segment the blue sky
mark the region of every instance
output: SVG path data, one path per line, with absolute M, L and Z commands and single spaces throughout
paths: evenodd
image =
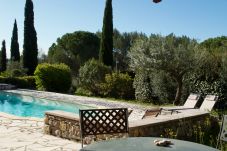
M 114 27 L 123 32 L 137 31 L 146 33 L 148 36 L 152 33 L 165 35 L 173 33 L 179 36 L 186 35 L 199 41 L 202 41 L 208 38 L 220 36 L 224 35 L 227 36 L 227 0 L 162 0 L 162 2 L 158 4 L 153 3 L 152 0 L 113 0 L 113 17 Z M 38 48 L 44 52 L 47 53 L 49 47 L 55 42 L 58 37 L 60 37 L 66 33 L 71 33 L 75 31 L 80 30 L 95 32 L 102 29 L 103 14 L 105 5 L 105 0 L 33 0 L 35 17 L 35 27 L 37 32 L 38 42 Z M 24 11 L 25 0 L 0 0 L 0 42 L 4 39 L 6 40 L 7 54 L 9 57 L 10 42 L 13 27 L 14 19 L 17 19 L 18 26 L 19 42 L 22 53 L 23 41 L 23 33 Z

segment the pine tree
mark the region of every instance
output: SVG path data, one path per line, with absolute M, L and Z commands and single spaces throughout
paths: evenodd
M 18 61 L 19 63 L 20 59 L 19 45 L 18 40 L 18 31 L 16 19 L 15 20 L 12 34 L 11 43 L 11 50 L 10 48 L 11 54 L 11 61 Z
M 36 31 L 34 25 L 34 19 L 33 4 L 32 0 L 26 0 L 25 8 L 25 12 L 24 29 L 24 37 L 23 54 L 23 67 L 28 69 L 28 75 L 33 75 L 34 73 L 34 71 L 38 63 L 38 57 L 37 59 L 38 54 L 37 41 Z
M 1 55 L 0 64 L 0 68 L 1 72 L 2 72 L 6 70 L 6 51 L 5 40 L 2 41 Z
M 109 66 L 113 66 L 113 23 L 112 6 L 112 0 L 106 0 L 106 4 L 104 14 L 103 23 L 102 34 L 100 46 L 99 59 L 102 62 L 106 65 Z

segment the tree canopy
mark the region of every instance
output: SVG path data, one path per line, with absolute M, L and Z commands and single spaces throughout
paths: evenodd
M 138 38 L 146 37 L 146 35 L 142 33 L 134 32 L 128 32 L 130 33 L 125 32 L 121 33 L 116 29 L 114 29 L 113 36 L 113 51 L 114 63 L 116 66 L 118 71 L 129 71 L 129 60 L 128 53 L 133 44 L 136 40 Z
M 220 36 L 222 37 L 210 38 L 202 42 L 200 45 L 202 47 L 213 50 L 215 49 L 219 49 L 225 47 L 227 47 L 227 36 Z
M 84 64 L 86 61 L 92 58 L 98 58 L 99 50 L 100 40 L 96 34 L 84 31 L 77 31 L 73 33 L 68 33 L 57 39 L 57 43 L 54 43 L 49 49 L 48 54 L 48 58 L 49 62 L 54 63 L 64 63 L 68 65 L 73 71 L 77 73 L 79 69 L 80 65 Z
M 131 47 L 136 40 L 137 39 L 142 37 L 146 37 L 147 36 L 143 33 L 141 33 L 134 31 L 136 32 L 125 32 L 121 33 L 118 29 L 114 29 L 113 32 L 113 67 L 117 68 L 117 70 L 122 72 L 129 71 L 129 61 L 128 52 L 129 52 Z M 96 35 L 101 38 L 102 33 L 99 31 L 95 33 L 97 34 Z
M 147 71 L 151 71 L 155 70 L 159 71 L 163 71 L 167 74 L 173 79 L 174 79 L 177 85 L 176 95 L 175 97 L 174 104 L 179 104 L 180 102 L 182 92 L 183 80 L 184 76 L 195 66 L 196 62 L 194 58 L 194 51 L 198 43 L 194 40 L 192 40 L 185 36 L 177 37 L 172 34 L 169 35 L 165 37 L 158 35 L 153 35 L 149 38 L 143 38 L 137 41 L 132 48 L 130 53 L 129 53 L 131 61 L 130 65 L 134 72 L 137 72 L 142 70 Z
M 112 67 L 113 65 L 113 22 L 112 5 L 112 0 L 106 0 L 106 4 L 104 12 L 103 23 L 102 32 L 100 48 L 99 57 L 100 61 L 104 63 L 105 65 L 110 66 Z
M 38 63 L 38 57 L 37 59 L 38 53 L 37 38 L 36 31 L 34 25 L 34 19 L 33 4 L 32 0 L 26 0 L 25 8 L 25 12 L 24 29 L 24 37 L 23 54 L 23 66 L 28 69 L 28 73 L 29 75 L 33 75 L 36 67 Z
M 199 50 L 196 56 L 200 61 L 201 62 L 197 64 L 195 73 L 190 77 L 190 81 L 195 84 L 191 85 L 192 89 L 203 94 L 215 94 L 219 96 L 219 98 L 220 102 L 221 102 L 227 98 L 227 92 L 226 94 L 227 86 L 227 81 L 226 83 L 227 73 L 226 67 L 227 65 L 227 37 L 225 36 L 221 36 L 223 37 L 210 38 L 202 42 L 199 46 Z
M 17 23 L 15 19 L 12 35 L 11 42 L 11 50 L 10 48 L 11 54 L 11 61 L 20 61 L 20 56 L 19 47 L 18 38 L 18 34 Z
M 6 57 L 6 49 L 5 40 L 3 40 L 2 43 L 1 53 L 0 64 L 0 69 L 1 71 L 5 71 L 7 67 L 6 66 L 6 60 L 7 62 Z

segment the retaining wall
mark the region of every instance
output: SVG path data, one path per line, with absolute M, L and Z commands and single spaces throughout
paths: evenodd
M 153 118 L 149 118 L 141 120 L 129 122 L 129 136 L 132 137 L 144 137 L 148 136 L 159 137 L 165 133 L 166 133 L 166 130 L 170 130 L 174 132 L 177 132 L 179 138 L 183 137 L 189 133 L 189 127 L 192 126 L 192 123 L 199 122 L 204 122 L 207 117 L 208 119 L 209 115 L 208 113 L 205 113 L 201 114 L 197 114 L 192 116 L 184 117 L 180 118 L 180 117 L 173 119 L 175 118 L 169 119 Z M 71 113 L 62 111 L 48 111 L 45 115 L 44 133 L 67 139 L 78 141 L 80 141 L 80 135 L 79 116 L 76 114 Z M 126 135 L 124 134 L 118 134 L 110 135 L 104 134 L 106 135 L 100 135 L 96 137 L 88 137 L 84 139 L 84 142 L 88 144 L 93 141 L 98 140 L 104 140 L 108 139 L 126 137 Z

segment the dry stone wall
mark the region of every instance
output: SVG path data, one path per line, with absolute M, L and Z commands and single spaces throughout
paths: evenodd
M 144 123 L 144 121 L 142 126 L 137 126 L 140 124 L 133 125 L 136 123 L 131 124 L 129 128 L 129 136 L 132 137 L 161 137 L 170 138 L 185 139 L 185 136 L 191 135 L 193 133 L 188 130 L 191 130 L 193 127 L 194 126 L 199 123 L 203 123 L 211 116 L 208 114 L 204 114 L 200 115 L 191 117 L 187 117 L 178 119 L 160 121 L 156 123 L 153 122 L 149 124 L 149 122 L 148 121 L 146 126 Z
M 80 140 L 80 131 L 79 120 L 79 116 L 75 114 L 66 113 L 61 111 L 57 111 L 55 112 L 46 112 L 45 117 L 44 133 L 52 135 L 59 137 L 68 139 L 73 140 Z
M 81 141 L 80 136 L 80 134 L 79 115 L 61 111 L 48 111 L 50 112 L 46 112 L 44 122 L 44 133 L 62 138 L 68 139 L 70 140 Z M 127 136 L 127 134 L 123 134 L 122 133 L 118 134 L 106 134 L 95 136 L 97 137 L 93 136 L 86 137 L 84 138 L 84 142 L 85 144 L 89 144 L 92 142 L 100 140 L 107 140 L 115 138 L 123 138 Z
M 204 122 L 205 119 L 209 117 L 209 114 L 201 114 L 203 115 L 199 115 L 191 117 L 186 117 L 179 119 L 169 120 L 165 120 L 156 122 L 152 119 L 148 119 L 140 120 L 129 123 L 129 136 L 132 137 L 149 137 L 147 136 L 159 137 L 164 134 L 166 134 L 165 130 L 173 130 L 173 131 L 178 133 L 178 138 L 182 138 L 190 132 L 186 131 L 190 128 L 187 128 L 193 124 L 191 123 L 199 122 L 197 121 Z M 79 116 L 76 114 L 60 111 L 48 111 L 50 112 L 46 112 L 45 116 L 44 133 L 71 140 L 80 141 L 80 135 Z M 127 134 L 103 134 L 105 135 L 91 136 L 87 137 L 84 139 L 84 143 L 87 144 L 97 140 L 106 140 L 110 139 L 127 137 Z M 165 136 L 163 137 L 167 137 L 169 136 Z

